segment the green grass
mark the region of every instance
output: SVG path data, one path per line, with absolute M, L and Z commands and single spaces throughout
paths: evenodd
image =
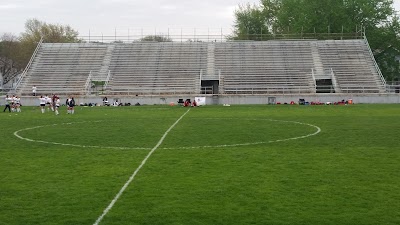
M 326 224 L 400 224 L 400 105 L 304 106 L 261 106 L 210 106 L 194 108 L 173 128 L 159 148 L 153 154 L 104 219 L 101 224 Z M 117 193 L 170 126 L 186 112 L 187 108 L 160 106 L 105 107 L 85 108 L 77 107 L 75 115 L 66 115 L 63 107 L 61 115 L 41 114 L 38 108 L 24 107 L 21 114 L 0 113 L 2 134 L 0 152 L 0 224 L 66 224 L 93 224 Z M 35 129 L 20 131 L 19 135 L 32 140 L 73 144 L 77 146 L 67 146 L 21 140 L 12 134 L 17 130 L 40 126 Z M 295 140 L 277 141 L 314 133 L 317 129 L 304 124 L 312 124 L 320 127 L 322 131 L 317 135 Z M 264 142 L 259 144 L 240 146 L 256 142 Z M 79 145 L 100 147 L 83 148 Z M 284 122 L 297 121 L 303 124 Z

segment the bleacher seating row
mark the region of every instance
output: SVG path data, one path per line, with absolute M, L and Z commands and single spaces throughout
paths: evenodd
M 48 94 L 52 93 L 65 94 L 85 94 L 90 74 L 96 74 L 103 79 L 108 77 L 106 73 L 110 70 L 110 76 L 104 93 L 111 95 L 162 95 L 185 94 L 199 94 L 201 89 L 201 73 L 220 70 L 219 78 L 219 94 L 287 94 L 316 93 L 314 71 L 322 71 L 329 70 L 333 71 L 337 84 L 337 91 L 355 93 L 382 93 L 385 89 L 383 83 L 371 57 L 368 46 L 364 40 L 337 40 L 333 41 L 301 40 L 280 40 L 278 41 L 205 43 L 201 42 L 165 42 L 161 43 L 153 42 L 118 43 L 107 44 L 101 43 L 70 43 L 66 44 L 52 43 L 45 43 L 41 45 L 37 54 L 17 90 L 21 94 L 30 94 L 32 86 L 36 86 L 39 93 Z M 214 74 L 203 74 L 203 77 L 209 76 Z

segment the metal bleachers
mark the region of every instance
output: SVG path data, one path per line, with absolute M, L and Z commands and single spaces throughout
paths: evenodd
M 199 92 L 200 86 L 199 75 L 200 77 L 200 70 L 205 68 L 206 64 L 206 45 L 199 43 L 180 43 L 166 42 L 162 43 L 150 42 L 138 42 L 140 43 L 120 44 L 116 45 L 111 62 L 110 69 L 112 77 L 107 88 L 109 93 L 114 94 L 158 95 L 169 94 L 194 94 Z
M 61 44 L 57 43 L 44 43 L 41 46 L 29 70 L 20 85 L 19 91 L 23 94 L 31 93 L 32 87 L 36 85 L 38 94 L 48 94 L 52 93 L 65 94 L 82 94 L 90 71 L 98 71 L 101 67 L 107 46 L 102 44 L 82 43 Z
M 278 93 L 310 93 L 315 90 L 311 74 L 313 63 L 309 41 L 267 41 L 265 42 L 228 42 L 219 44 L 216 48 L 216 68 L 221 70 L 223 89 L 225 94 L 255 94 Z
M 385 92 L 385 88 L 376 68 L 375 68 L 373 59 L 370 54 L 368 47 L 365 42 L 366 41 L 361 39 L 359 40 L 342 40 L 318 41 L 317 43 L 321 59 L 325 68 L 332 68 L 335 74 L 339 86 L 343 93 L 378 93 Z
M 358 40 L 331 40 L 327 41 L 309 40 L 295 40 L 251 41 L 211 43 L 201 42 L 145 42 L 123 43 L 91 43 L 41 44 L 30 66 L 16 90 L 19 94 L 31 94 L 32 86 L 36 86 L 39 94 L 86 94 L 91 81 L 105 81 L 103 93 L 110 95 L 167 95 L 200 94 L 202 89 L 202 83 L 219 80 L 218 94 L 297 94 L 316 93 L 317 87 L 316 79 L 331 79 L 336 93 L 385 93 L 385 82 L 379 71 L 372 55 L 366 39 Z

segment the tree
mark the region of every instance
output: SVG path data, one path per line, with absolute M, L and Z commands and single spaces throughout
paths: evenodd
M 263 11 L 259 10 L 259 6 L 247 4 L 239 6 L 239 9 L 235 11 L 235 17 L 236 17 L 234 34 L 231 39 L 238 40 L 262 40 L 262 35 L 271 33 L 267 27 L 266 19 L 263 13 Z
M 42 36 L 45 42 L 58 43 L 71 43 L 82 42 L 78 37 L 78 32 L 73 29 L 68 25 L 65 26 L 63 25 L 48 24 L 45 22 L 40 21 L 36 19 L 29 19 L 25 24 L 25 32 L 21 34 L 21 41 L 34 42 L 38 42 Z
M 400 64 L 398 58 L 400 55 L 400 23 L 398 18 L 394 17 L 391 23 L 385 25 L 375 30 L 371 30 L 369 34 L 369 42 L 373 47 L 374 45 L 373 52 L 376 60 L 379 66 L 387 81 L 400 81 Z
M 45 22 L 40 21 L 36 19 L 28 19 L 25 24 L 25 32 L 21 34 L 20 40 L 21 46 L 20 57 L 22 61 L 24 66 L 26 66 L 30 59 L 39 41 L 43 37 L 44 42 L 59 43 L 72 43 L 81 42 L 81 39 L 78 38 L 78 32 L 73 29 L 68 25 L 64 26 L 62 25 L 48 24 Z
M 140 41 L 147 41 L 164 42 L 173 42 L 171 41 L 173 40 L 168 37 L 163 36 L 159 35 L 148 35 L 150 36 L 146 36 L 140 39 Z
M 368 39 L 377 61 L 385 77 L 391 77 L 395 76 L 400 77 L 394 55 L 396 51 L 389 51 L 389 49 L 400 49 L 399 45 L 400 41 L 399 34 L 400 31 L 399 20 L 395 15 L 395 11 L 393 7 L 393 0 L 261 0 L 259 5 L 240 7 L 235 13 L 235 24 L 232 39 L 244 39 L 259 40 L 260 31 L 267 29 L 270 34 L 275 35 L 282 35 L 310 33 L 355 33 L 363 28 Z
M 12 78 L 11 76 L 17 72 L 21 71 L 25 68 L 42 36 L 45 42 L 56 42 L 63 43 L 82 42 L 78 37 L 78 32 L 73 29 L 69 26 L 50 24 L 34 19 L 29 19 L 25 24 L 25 31 L 19 38 L 11 34 L 6 34 L 1 37 L 0 44 L 0 71 L 3 75 L 3 79 L 6 81 Z
M 0 39 L 0 74 L 2 74 L 5 84 L 8 80 L 12 79 L 15 74 L 23 69 L 23 64 L 19 55 L 19 54 L 21 47 L 20 42 L 19 42 L 17 37 L 11 34 L 10 34 L 5 33 Z

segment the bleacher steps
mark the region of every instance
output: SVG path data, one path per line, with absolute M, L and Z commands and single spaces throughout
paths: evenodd
M 212 42 L 207 45 L 207 69 L 205 74 L 203 74 L 203 80 L 218 80 L 218 75 L 215 68 L 215 43 Z
M 93 81 L 106 81 L 106 77 L 107 78 L 110 65 L 112 56 L 115 48 L 115 45 L 108 45 L 104 57 L 100 70 L 92 78 Z
M 320 56 L 318 49 L 318 43 L 314 42 L 315 43 L 311 43 L 311 51 L 314 67 L 314 74 L 323 76 L 324 72 L 324 67 L 322 62 Z

